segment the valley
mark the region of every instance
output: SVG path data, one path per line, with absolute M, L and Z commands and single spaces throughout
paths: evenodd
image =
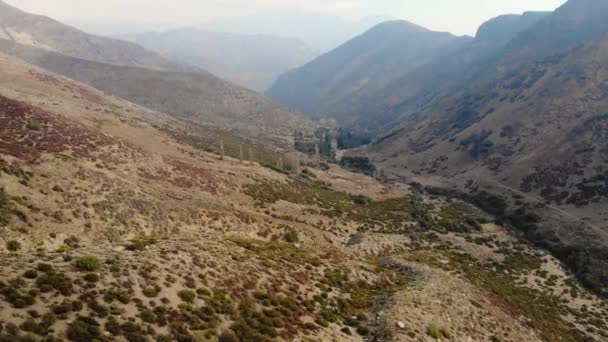
M 476 37 L 459 37 L 401 21 L 388 21 L 280 78 L 265 96 L 212 75 L 207 67 L 119 40 L 93 36 L 49 19 L 0 3 L 0 111 L 0 342 L 100 341 L 157 342 L 386 341 L 599 342 L 608 340 L 608 258 L 606 144 L 608 30 L 598 18 L 605 7 L 583 0 L 571 0 L 554 12 L 533 12 L 496 18 L 482 25 Z M 567 26 L 573 37 L 558 39 L 545 29 L 557 22 Z M 204 58 L 205 47 L 195 53 Z

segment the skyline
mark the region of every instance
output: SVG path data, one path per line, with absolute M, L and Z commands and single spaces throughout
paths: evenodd
M 257 0 L 253 1 L 239 0 L 174 0 L 170 9 L 164 3 L 141 0 L 110 0 L 103 2 L 85 2 L 78 0 L 5 0 L 10 4 L 30 12 L 46 15 L 56 19 L 68 22 L 96 26 L 110 30 L 113 23 L 121 23 L 126 27 L 130 22 L 135 30 L 144 24 L 157 29 L 185 26 L 198 26 L 225 21 L 232 22 L 242 17 L 261 16 L 271 17 L 273 13 L 311 13 L 325 16 L 330 15 L 355 21 L 362 18 L 373 16 L 380 16 L 406 20 L 432 30 L 450 32 L 456 35 L 474 35 L 478 27 L 484 22 L 496 16 L 507 14 L 520 14 L 526 11 L 551 11 L 563 4 L 565 0 L 512 0 L 508 2 L 485 0 L 461 0 L 457 2 L 450 0 L 428 0 L 423 3 L 413 0 Z M 248 32 L 254 34 L 261 32 Z

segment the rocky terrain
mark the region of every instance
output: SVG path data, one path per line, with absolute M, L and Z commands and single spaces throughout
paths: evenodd
M 601 22 L 590 29 L 574 19 L 584 12 L 597 19 L 586 0 L 572 0 L 554 14 L 534 13 L 496 19 L 483 26 L 470 51 L 432 75 L 457 74 L 461 67 L 474 65 L 464 77 L 493 69 L 483 77 L 449 92 L 447 83 L 421 110 L 359 149 L 335 152 L 339 139 L 359 140 L 327 120 L 317 124 L 248 90 L 231 85 L 203 71 L 187 72 L 133 63 L 112 63 L 107 55 L 90 58 L 48 48 L 9 39 L 0 40 L 0 142 L 0 341 L 193 341 L 197 342 L 266 341 L 491 341 L 598 342 L 608 340 L 606 225 L 606 87 L 608 40 Z M 535 50 L 534 62 L 521 62 L 522 56 L 496 53 L 515 41 L 525 52 L 535 39 L 523 39 L 524 27 L 545 27 L 556 21 L 571 24 L 569 34 L 586 39 L 583 45 L 562 47 L 560 55 L 549 49 Z
M 426 116 L 407 120 L 398 128 L 380 137 L 371 149 L 375 160 L 410 179 L 419 179 L 422 184 L 433 178 L 445 187 L 455 186 L 466 192 L 472 189 L 484 188 L 504 198 L 510 208 L 537 213 L 543 217 L 543 223 L 520 226 L 532 241 L 552 251 L 575 270 L 582 281 L 599 292 L 605 294 L 607 256 L 605 250 L 608 236 L 606 230 L 605 159 L 606 115 L 607 111 L 606 72 L 607 35 L 603 34 L 562 54 L 548 57 L 512 68 L 506 67 L 493 78 L 470 84 L 446 96 L 433 105 Z M 560 19 L 572 5 L 567 4 L 554 15 Z M 513 63 L 511 55 L 506 55 L 500 63 Z M 545 20 L 557 20 L 550 16 Z
M 238 144 L 253 152 L 250 158 L 217 149 L 217 141 L 192 132 L 191 124 L 125 101 L 63 77 L 3 56 L 0 83 L 0 238 L 3 247 L 0 268 L 0 341 L 263 341 L 286 340 L 311 341 L 424 341 L 447 340 L 498 341 L 601 341 L 606 338 L 607 303 L 578 285 L 572 274 L 547 253 L 531 247 L 507 228 L 493 223 L 495 217 L 459 200 L 426 194 L 409 185 L 375 179 L 331 166 L 322 170 L 311 167 L 303 156 L 299 168 L 290 151 L 267 151 L 245 141 Z

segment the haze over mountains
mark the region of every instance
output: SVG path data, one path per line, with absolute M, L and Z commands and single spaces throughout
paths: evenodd
M 0 2 L 0 341 L 274 342 L 279 341 L 394 342 L 431 341 L 603 342 L 608 338 L 608 21 L 608 1 L 570 0 L 555 11 L 500 16 L 483 23 L 474 37 L 457 37 L 447 32 L 435 32 L 403 20 L 385 21 L 279 78 L 267 93 L 279 103 L 230 81 L 241 82 L 259 90 L 282 70 L 301 63 L 309 48 L 297 40 L 207 32 L 191 29 L 137 35 L 132 42 L 94 36 L 46 17 L 29 14 Z M 286 15 L 264 25 L 283 25 L 293 33 L 299 21 Z M 343 33 L 317 18 L 318 28 L 331 40 Z
M 305 43 L 297 39 L 280 37 L 268 35 L 246 35 L 230 33 L 208 32 L 193 28 L 184 28 L 161 32 L 152 32 L 132 34 L 124 37 L 150 50 L 155 51 L 172 59 L 200 67 L 222 78 L 263 93 L 276 79 L 279 75 L 291 69 L 302 65 L 317 56 L 317 52 Z

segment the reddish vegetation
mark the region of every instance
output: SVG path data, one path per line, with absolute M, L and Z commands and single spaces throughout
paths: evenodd
M 169 160 L 168 163 L 173 166 L 175 178 L 171 179 L 171 183 L 176 186 L 183 188 L 196 188 L 212 194 L 219 194 L 218 182 L 209 170 L 193 166 L 177 160 Z
M 34 70 L 29 70 L 30 74 L 35 78 L 40 81 L 58 87 L 62 86 L 62 89 L 67 92 L 73 93 L 86 100 L 89 102 L 101 105 L 105 104 L 105 102 L 101 96 L 83 87 L 72 84 L 67 82 L 63 82 L 58 78 L 48 74 L 38 72 Z
M 34 161 L 39 158 L 42 152 L 55 153 L 67 151 L 72 151 L 72 155 L 76 157 L 91 157 L 90 153 L 99 147 L 112 145 L 117 142 L 105 135 L 95 132 L 87 127 L 41 109 L 19 101 L 0 96 L 0 153 L 6 154 L 29 161 Z

